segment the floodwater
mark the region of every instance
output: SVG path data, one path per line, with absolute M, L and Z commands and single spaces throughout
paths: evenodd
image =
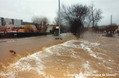
M 114 41 L 114 39 L 110 38 L 109 40 L 107 37 L 101 37 L 99 40 L 95 41 L 91 41 L 82 39 L 76 40 L 70 40 L 60 44 L 51 46 L 52 47 L 45 48 L 41 51 L 37 52 L 26 57 L 24 57 L 20 59 L 15 63 L 12 64 L 5 68 L 5 70 L 0 73 L 1 77 L 4 78 L 119 78 L 119 50 L 118 45 L 119 39 L 118 41 Z M 112 44 L 109 44 L 109 41 L 112 41 Z M 116 46 L 116 49 L 113 47 Z M 106 40 L 108 39 L 108 41 Z M 111 48 L 112 46 L 112 50 Z M 100 40 L 101 39 L 103 40 Z

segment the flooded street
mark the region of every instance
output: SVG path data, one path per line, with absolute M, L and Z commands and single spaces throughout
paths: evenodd
M 5 68 L 6 69 L 2 72 L 0 74 L 2 78 L 119 78 L 119 48 L 118 43 L 119 45 L 119 39 L 117 38 L 99 37 L 95 40 L 91 41 L 87 39 L 71 40 L 67 41 L 63 43 L 51 46 L 47 48 L 42 48 L 44 49 L 40 51 L 23 58 L 19 59 L 17 62 L 12 64 Z
M 119 0 L 0 0 L 0 78 L 119 78 L 119 9 Z

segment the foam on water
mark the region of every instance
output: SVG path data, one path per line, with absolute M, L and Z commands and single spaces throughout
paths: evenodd
M 87 62 L 85 63 L 81 66 L 85 69 L 85 73 L 88 74 L 97 73 L 99 71 L 94 69 L 90 66 L 90 65 L 89 61 L 85 61 Z
M 101 44 L 97 43 L 93 43 L 85 41 L 80 41 L 83 43 L 80 44 L 82 49 L 83 49 L 89 52 L 89 55 L 95 58 L 103 61 L 102 63 L 98 63 L 100 64 L 106 68 L 111 70 L 112 68 L 111 67 L 104 64 L 105 63 L 109 65 L 110 65 L 110 60 L 111 62 L 112 64 L 113 61 L 109 59 L 109 60 L 105 60 L 104 58 L 99 56 L 100 55 L 102 55 L 107 56 L 103 53 L 98 52 L 94 52 L 93 50 L 91 50 L 92 47 L 96 47 L 95 48 Z M 90 70 L 94 71 L 92 73 L 95 73 L 99 71 L 93 69 L 93 68 L 90 67 L 89 62 L 88 63 L 84 63 L 83 67 L 86 69 L 89 69 L 86 71 L 90 71 L 90 73 L 92 72 Z
M 86 41 L 82 41 L 74 40 L 76 41 L 72 40 L 73 41 L 69 41 L 61 45 L 68 47 L 75 48 L 79 48 L 85 50 L 89 53 L 89 55 L 97 59 L 102 59 L 102 57 L 100 57 L 95 54 L 97 52 L 95 52 L 90 48 L 95 47 L 96 47 L 100 45 L 99 43 L 94 43 Z M 82 61 L 83 64 L 82 65 L 83 69 L 85 69 L 85 73 L 90 73 L 88 72 L 93 73 L 97 73 L 98 71 L 92 68 L 90 65 L 89 61 L 84 60 L 84 58 L 82 58 L 79 56 L 78 56 Z M 77 54 L 76 56 L 74 50 L 72 50 L 72 54 L 71 57 L 76 58 L 77 58 Z M 81 75 L 78 74 L 77 76 L 77 74 L 73 74 L 75 77 L 75 78 L 79 77 L 77 78 L 81 78 L 79 76 Z M 73 44 L 75 43 L 77 43 L 75 42 L 80 43 L 79 45 Z M 71 65 L 70 63 L 71 67 L 73 67 L 72 63 Z M 86 61 L 86 62 L 85 63 L 85 61 Z
M 83 41 L 79 41 L 89 46 L 95 47 L 100 45 L 100 44 L 96 42 L 92 42 L 81 40 Z
M 42 75 L 47 78 L 55 78 L 52 76 L 47 76 L 45 72 L 43 70 L 44 68 L 48 68 L 46 67 L 45 67 L 43 63 L 45 62 L 41 59 L 46 58 L 53 55 L 60 56 L 68 56 L 68 53 L 71 52 L 71 54 L 69 54 L 71 58 L 80 58 L 82 61 L 82 68 L 85 69 L 84 73 L 88 73 L 89 72 L 94 73 L 98 72 L 98 71 L 94 69 L 90 66 L 90 62 L 86 60 L 84 59 L 86 58 L 81 58 L 80 55 L 75 54 L 75 49 L 82 49 L 88 52 L 90 56 L 94 57 L 95 58 L 100 60 L 104 58 L 97 56 L 98 53 L 94 52 L 92 49 L 92 47 L 96 47 L 100 45 L 99 43 L 95 43 L 82 40 L 83 41 L 77 40 L 72 40 L 65 42 L 61 44 L 55 45 L 47 48 L 43 51 L 40 51 L 38 52 L 23 58 L 19 59 L 16 63 L 12 64 L 6 68 L 9 68 L 7 69 L 12 68 L 12 71 L 8 71 L 7 73 L 2 73 L 5 77 L 7 74 L 7 77 L 14 78 L 15 78 L 16 73 L 20 71 L 35 71 L 40 75 Z M 80 74 L 67 74 L 67 76 L 72 76 L 76 78 L 86 78 L 82 72 L 78 73 Z M 73 66 L 75 67 L 72 62 L 71 64 L 70 62 L 71 67 Z M 65 62 L 65 60 L 60 60 L 63 62 Z M 31 64 L 33 61 L 34 65 Z M 80 44 L 75 44 L 75 43 L 79 43 Z
M 71 40 L 64 43 L 64 44 L 60 44 L 66 47 L 71 47 L 71 48 L 80 48 L 83 49 L 87 51 L 90 53 L 90 56 L 93 56 L 94 58 L 97 58 L 97 59 L 102 59 L 102 58 L 96 56 L 95 52 L 94 52 L 91 50 L 91 47 L 96 47 L 100 45 L 99 43 L 96 43 L 96 42 L 94 43 L 93 42 L 88 42 L 88 41 Z M 78 42 L 80 43 L 80 45 L 77 45 L 73 43 Z M 81 43 L 80 42 L 81 42 Z
M 8 70 L 7 73 L 2 73 L 3 76 L 6 76 L 10 78 L 14 78 L 15 77 L 15 73 L 22 71 L 28 71 L 26 72 L 33 71 L 37 71 L 37 73 L 44 75 L 45 75 L 43 71 L 41 71 L 44 67 L 43 63 L 42 65 L 42 60 L 39 59 L 44 57 L 46 57 L 42 55 L 41 52 L 42 51 L 35 53 L 26 57 L 19 59 L 16 63 L 12 64 L 11 65 L 7 67 L 7 69 L 12 69 L 12 71 L 10 70 L 11 71 Z M 29 63 L 32 61 L 35 61 L 35 67 L 33 66 L 31 66 L 33 65 Z M 40 54 L 41 54 L 41 55 L 40 56 Z
M 23 58 L 19 59 L 16 63 L 12 64 L 5 69 L 12 69 L 12 71 L 9 71 L 9 70 L 6 72 L 1 73 L 1 75 L 6 76 L 12 78 L 16 77 L 15 76 L 15 72 L 16 73 L 20 71 L 27 71 L 28 72 L 32 70 L 32 71 L 36 71 L 39 75 L 41 75 L 45 76 L 46 74 L 42 71 L 45 67 L 44 68 L 43 61 L 41 59 L 49 56 L 54 54 L 58 55 L 62 55 L 57 51 L 60 50 L 62 48 L 63 50 L 63 47 L 62 47 L 58 45 L 54 45 L 54 46 L 46 48 L 45 51 L 45 52 L 40 51 L 38 52 Z M 33 64 L 29 63 L 33 61 L 35 61 L 35 67 L 33 66 L 31 65 Z
M 15 78 L 15 72 L 10 72 L 6 73 L 0 73 L 0 75 L 4 76 L 2 75 L 6 76 L 3 78 Z
M 66 47 L 76 48 L 80 48 L 80 46 L 78 45 L 72 44 L 75 42 L 80 42 L 77 40 L 71 40 L 66 42 L 62 44 L 60 44 Z
M 94 52 L 90 49 L 92 48 L 90 48 L 84 44 L 82 44 L 84 43 L 80 44 L 81 48 L 85 50 L 86 50 L 91 53 L 92 52 Z
M 91 56 L 97 59 L 101 59 L 100 60 L 104 58 L 98 56 L 98 52 L 93 52 L 95 51 L 91 50 L 92 47 L 96 47 L 95 48 L 101 44 L 97 43 L 94 43 L 86 41 L 80 41 L 83 43 L 80 44 L 81 48 L 89 52 L 90 56 Z

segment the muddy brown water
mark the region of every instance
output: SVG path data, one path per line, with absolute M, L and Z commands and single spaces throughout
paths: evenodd
M 42 50 L 30 55 L 26 57 L 21 58 L 16 62 L 6 67 L 5 70 L 0 73 L 1 77 L 2 78 L 119 78 L 119 38 L 112 38 L 104 37 L 99 35 L 95 40 L 84 39 L 74 40 L 70 40 L 60 44 L 50 46 L 50 47 L 45 48 Z

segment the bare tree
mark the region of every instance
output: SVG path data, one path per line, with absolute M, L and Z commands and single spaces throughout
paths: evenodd
M 53 24 L 56 25 L 58 25 L 59 24 L 58 19 L 58 17 L 55 17 L 54 20 Z
M 41 18 L 36 16 L 32 18 L 32 20 L 33 24 L 34 24 L 39 32 L 40 32 L 41 28 L 40 23 L 41 25 Z
M 48 18 L 44 17 L 42 19 L 42 28 L 43 32 L 46 32 L 48 23 Z
M 61 15 L 66 22 L 67 20 L 70 26 L 70 30 L 72 34 L 73 33 L 76 37 L 80 37 L 81 32 L 82 33 L 84 26 L 85 18 L 87 17 L 89 10 L 89 8 L 85 5 L 77 5 L 79 4 L 68 7 L 65 7 L 63 4 L 62 8 Z
M 101 9 L 98 9 L 94 8 L 94 7 L 93 3 L 90 7 L 89 5 L 89 11 L 90 9 L 89 14 L 87 19 L 88 21 L 88 27 L 92 22 L 92 27 L 95 27 L 100 20 L 102 19 L 102 14 L 101 16 L 102 12 Z
M 32 18 L 32 21 L 33 23 L 36 27 L 39 32 L 42 30 L 44 33 L 46 31 L 48 23 L 48 18 L 46 17 L 40 17 L 36 16 Z
M 46 26 L 47 26 L 48 22 L 49 22 L 47 17 L 43 17 L 42 20 L 43 25 Z

